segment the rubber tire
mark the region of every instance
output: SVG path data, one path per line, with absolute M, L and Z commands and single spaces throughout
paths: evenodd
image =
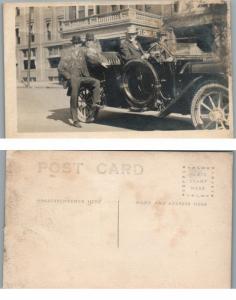
M 90 117 L 86 117 L 86 118 L 78 113 L 77 112 L 77 116 L 80 122 L 83 123 L 91 123 L 95 122 L 98 116 L 100 109 L 101 108 L 96 108 L 96 109 Z
M 154 100 L 155 97 L 154 94 L 152 98 L 150 95 L 150 98 L 144 101 L 140 100 L 138 100 L 134 97 L 133 96 L 127 88 L 126 85 L 126 72 L 129 71 L 130 66 L 132 66 L 136 64 L 139 65 L 144 66 L 148 68 L 152 74 L 154 79 L 155 85 L 158 86 L 160 81 L 156 70 L 155 69 L 152 65 L 152 64 L 147 61 L 140 59 L 136 59 L 128 61 L 124 67 L 121 81 L 122 81 L 121 87 L 128 103 L 131 107 L 135 107 L 140 108 L 148 107 Z
M 192 98 L 191 105 L 191 117 L 193 125 L 195 128 L 196 129 L 202 129 L 200 123 L 199 125 L 195 115 L 196 106 L 198 103 L 198 102 L 202 97 L 206 90 L 218 88 L 224 89 L 223 90 L 228 92 L 228 88 L 224 85 L 216 81 L 206 81 L 204 82 L 203 82 L 196 88 Z

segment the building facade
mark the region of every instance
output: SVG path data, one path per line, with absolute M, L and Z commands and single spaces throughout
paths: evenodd
M 27 80 L 28 59 L 29 37 L 29 31 L 30 33 L 30 45 L 31 51 L 30 74 L 30 81 L 53 81 L 58 79 L 57 70 L 56 70 L 60 57 L 60 50 L 64 42 L 60 33 L 62 21 L 65 21 L 65 8 L 61 7 L 41 8 L 37 8 L 32 8 L 31 13 L 30 27 L 29 24 L 29 8 L 16 8 L 16 29 L 15 27 L 16 41 L 17 77 L 20 82 Z
M 193 28 L 199 26 L 210 25 L 220 23 L 227 24 L 227 3 L 222 0 L 215 1 L 215 3 L 208 3 L 204 0 L 199 0 L 195 2 L 190 0 L 181 0 L 174 3 L 176 8 L 174 14 L 169 18 L 166 21 L 169 25 L 175 28 L 191 27 Z
M 30 59 L 30 80 L 33 82 L 58 82 L 58 77 L 57 67 L 60 59 L 60 52 L 64 45 L 70 43 L 71 37 L 76 34 L 80 34 L 83 38 L 87 32 L 94 32 L 97 39 L 104 40 L 119 38 L 124 38 L 128 27 L 134 24 L 139 31 L 140 35 L 155 35 L 162 25 L 162 19 L 172 15 L 174 7 L 172 4 L 164 4 L 160 5 L 90 5 L 84 6 L 40 7 L 32 7 L 31 18 L 29 18 L 29 7 L 22 7 L 16 8 L 16 25 L 15 30 L 17 69 L 17 78 L 19 82 L 23 82 L 27 81 L 29 37 L 30 31 L 30 46 L 31 50 Z
M 23 82 L 27 80 L 29 37 L 30 31 L 30 80 L 34 82 L 58 82 L 58 76 L 57 68 L 60 58 L 60 53 L 62 48 L 70 43 L 72 35 L 79 34 L 84 39 L 86 32 L 93 32 L 100 41 L 103 47 L 103 42 L 112 44 L 112 41 L 125 38 L 126 32 L 129 26 L 136 26 L 140 35 L 147 36 L 155 36 L 158 31 L 165 25 L 175 28 L 190 27 L 195 27 L 207 22 L 210 24 L 218 20 L 222 21 L 222 16 L 216 13 L 212 13 L 212 5 L 207 3 L 203 0 L 194 1 L 186 0 L 172 0 L 163 2 L 163 4 L 147 5 L 87 5 L 41 7 L 36 7 L 32 8 L 32 15 L 29 19 L 29 7 L 20 7 L 16 8 L 16 24 L 15 31 L 17 67 L 17 78 L 19 82 Z M 182 53 L 195 53 L 200 50 L 194 44 L 191 48 L 185 44 L 179 47 Z M 219 12 L 223 12 L 221 6 Z M 217 6 L 213 5 L 214 11 Z
M 214 3 L 204 0 L 193 1 L 189 0 L 183 0 L 179 1 L 176 1 L 174 5 L 176 6 L 175 13 L 164 21 L 164 26 L 173 28 L 178 42 L 178 48 L 181 50 L 182 54 L 187 54 L 200 55 L 204 52 L 214 54 L 219 57 L 222 56 L 222 50 L 226 54 L 228 46 L 227 36 L 228 20 L 227 18 L 228 10 L 227 2 L 223 0 L 215 0 Z M 190 40 L 192 40 L 192 45 L 190 41 Z

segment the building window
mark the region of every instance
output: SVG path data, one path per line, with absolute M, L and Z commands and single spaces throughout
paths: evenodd
M 76 6 L 70 6 L 69 9 L 69 20 L 73 20 L 76 19 Z
M 78 14 L 78 18 L 81 19 L 85 18 L 85 6 L 79 6 Z
M 30 77 L 30 82 L 36 82 L 36 77 Z M 23 81 L 27 82 L 27 77 L 23 77 Z
M 34 18 L 34 7 L 30 7 L 31 14 L 31 18 Z
M 48 59 L 49 63 L 49 67 L 52 68 L 57 68 L 59 64 L 60 60 L 60 57 L 53 57 L 55 58 L 50 58 Z
M 47 40 L 51 41 L 50 40 L 52 39 L 51 26 L 51 21 L 46 21 L 46 36 Z
M 20 42 L 20 35 L 19 28 L 17 28 L 15 29 L 16 37 L 16 42 L 19 46 Z
M 112 12 L 118 11 L 118 5 L 112 5 Z
M 122 10 L 128 8 L 128 6 L 126 5 L 120 5 L 120 10 Z
M 100 14 L 100 6 L 97 5 L 96 8 L 96 14 Z
M 179 2 L 175 2 L 174 5 L 174 12 L 177 13 L 178 13 L 179 9 Z
M 48 50 L 48 55 L 51 56 L 60 56 L 60 50 L 61 48 L 57 46 L 55 47 L 49 47 Z
M 36 49 L 34 48 L 33 47 L 30 51 L 30 53 L 31 59 L 35 59 L 36 55 Z M 23 59 L 26 60 L 28 59 L 28 49 L 24 49 L 26 50 L 22 50 L 23 54 Z
M 31 57 L 35 57 L 36 55 L 36 49 L 34 48 L 32 49 L 31 50 Z
M 136 5 L 136 9 L 142 11 L 144 10 L 144 6 L 142 5 Z
M 145 11 L 147 12 L 151 12 L 152 10 L 152 9 L 151 5 L 145 5 Z
M 20 16 L 20 8 L 16 7 L 16 16 Z
M 88 16 L 90 16 L 94 15 L 94 9 L 93 8 L 89 8 L 88 11 Z
M 32 59 L 30 61 L 30 69 L 36 69 L 35 61 L 36 60 Z M 24 60 L 24 70 L 27 70 L 28 68 L 28 60 Z
M 59 77 L 57 76 L 50 76 L 48 77 L 49 81 L 53 82 L 58 81 L 59 81 Z

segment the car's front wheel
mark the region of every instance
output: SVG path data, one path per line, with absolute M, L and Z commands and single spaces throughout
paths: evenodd
M 196 129 L 209 130 L 224 130 L 229 129 L 229 99 L 228 90 L 225 86 L 218 83 L 213 82 L 209 82 L 201 85 L 194 94 L 191 104 L 191 115 L 193 124 Z

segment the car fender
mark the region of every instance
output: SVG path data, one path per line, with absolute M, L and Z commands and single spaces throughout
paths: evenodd
M 206 74 L 202 75 L 198 74 L 200 75 L 196 77 L 187 84 L 184 89 L 182 89 L 180 93 L 177 92 L 175 99 L 167 106 L 165 110 L 160 113 L 159 117 L 165 117 L 171 113 L 175 111 L 174 106 L 175 108 L 177 103 L 181 102 L 181 104 L 185 104 L 190 105 L 191 103 L 191 95 L 195 89 L 196 86 L 198 86 L 206 81 L 213 80 L 218 82 L 223 85 L 227 86 L 228 82 L 227 78 L 225 74 Z

